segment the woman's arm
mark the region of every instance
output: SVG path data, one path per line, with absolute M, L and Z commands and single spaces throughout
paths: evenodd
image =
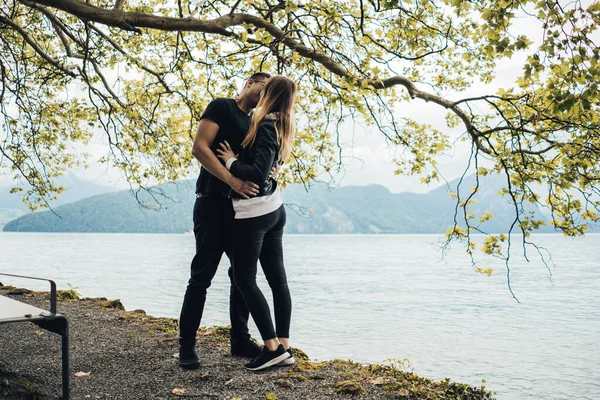
M 254 158 L 243 162 L 236 160 L 228 165 L 230 172 L 236 177 L 245 180 L 260 184 L 266 181 L 272 168 L 274 162 L 279 150 L 279 146 L 277 142 L 277 135 L 273 123 L 262 123 L 258 130 L 255 144 L 253 145 L 254 151 Z

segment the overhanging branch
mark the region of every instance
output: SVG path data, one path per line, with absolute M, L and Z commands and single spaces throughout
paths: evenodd
M 172 18 L 127 11 L 102 9 L 78 0 L 35 0 L 35 3 L 41 4 L 59 9 L 85 20 L 116 27 L 126 30 L 140 32 L 139 28 L 146 28 L 167 31 L 191 31 L 217 34 L 229 37 L 237 36 L 227 28 L 247 24 L 264 29 L 274 38 L 293 51 L 322 65 L 328 70 L 338 76 L 350 78 L 351 74 L 347 69 L 323 53 L 308 47 L 297 40 L 288 35 L 282 29 L 258 16 L 242 13 L 230 14 L 210 20 L 202 20 L 191 18 Z M 393 77 L 383 80 L 373 79 L 366 82 L 376 89 L 382 89 L 397 85 L 404 85 L 414 99 L 415 89 L 413 83 L 405 77 Z
M 293 38 L 277 26 L 261 17 L 245 13 L 237 13 L 229 14 L 210 20 L 202 20 L 191 18 L 174 18 L 142 13 L 111 9 L 103 9 L 78 0 L 33 0 L 37 3 L 56 8 L 85 20 L 136 32 L 141 32 L 139 28 L 146 28 L 167 31 L 189 31 L 211 33 L 229 37 L 238 37 L 229 28 L 236 26 L 249 25 L 264 29 L 276 40 L 303 57 L 310 59 L 319 64 L 335 75 L 343 78 L 355 80 L 360 87 L 365 83 L 376 90 L 388 88 L 399 85 L 404 86 L 412 99 L 417 98 L 440 105 L 456 114 L 463 122 L 472 139 L 480 150 L 489 153 L 489 149 L 484 148 L 480 142 L 478 133 L 467 114 L 455 103 L 434 94 L 418 90 L 412 81 L 402 76 L 396 76 L 384 79 L 372 79 L 364 80 L 354 78 L 349 70 L 325 54 L 313 48 L 309 48 L 298 40 Z
M 67 75 L 75 78 L 75 74 L 70 70 L 63 66 L 56 60 L 45 52 L 22 27 L 14 23 L 10 19 L 0 16 L 0 24 L 4 24 L 10 27 L 19 33 L 24 40 L 33 48 L 35 52 L 39 55 L 46 61 L 51 64 L 56 68 L 60 70 Z

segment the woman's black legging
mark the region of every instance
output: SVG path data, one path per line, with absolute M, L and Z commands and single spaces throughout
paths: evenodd
M 276 337 L 289 338 L 292 304 L 284 266 L 282 238 L 286 219 L 285 210 L 283 204 L 278 210 L 259 217 L 234 220 L 233 229 L 232 254 L 234 278 L 236 285 L 244 297 L 249 310 L 259 330 L 263 340 L 268 340 Z M 256 283 L 257 269 L 257 264 L 259 260 L 273 294 L 274 311 L 276 324 L 276 331 L 274 328 L 268 303 Z

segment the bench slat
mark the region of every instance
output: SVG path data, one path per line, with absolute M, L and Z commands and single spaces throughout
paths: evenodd
M 25 318 L 25 315 L 29 314 L 33 317 L 38 317 L 42 312 L 46 315 L 52 315 L 49 311 L 26 304 L 20 302 L 4 296 L 0 296 L 0 324 L 4 320 L 19 318 Z

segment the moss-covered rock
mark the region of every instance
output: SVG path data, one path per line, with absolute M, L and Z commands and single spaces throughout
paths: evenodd
M 103 307 L 106 308 L 110 308 L 122 310 L 123 310 L 124 312 L 125 308 L 121 302 L 120 299 L 115 299 L 113 300 L 109 300 L 102 302 L 98 303 Z
M 69 300 L 79 300 L 80 298 L 80 294 L 74 289 L 70 289 L 66 290 L 58 290 L 57 293 L 57 299 L 62 301 Z
M 10 295 L 26 295 L 31 294 L 34 292 L 32 290 L 21 288 L 9 287 L 11 288 L 8 292 L 7 294 Z M 5 290 L 8 287 L 4 287 Z
M 327 364 L 327 362 L 313 362 L 302 359 L 297 359 L 296 365 L 293 368 L 294 371 L 299 372 L 308 372 L 317 371 L 322 368 L 324 368 Z
M 224 326 L 200 327 L 198 334 L 206 336 L 211 336 L 214 338 L 228 342 L 230 338 L 230 332 L 231 326 L 228 325 Z
M 306 353 L 300 349 L 290 346 L 290 347 L 294 353 L 294 356 L 296 360 L 303 360 L 310 361 L 310 359 Z
M 348 380 L 344 381 L 340 381 L 336 383 L 335 388 L 337 392 L 342 393 L 346 393 L 355 395 L 358 394 L 362 394 L 366 392 L 362 385 L 358 382 L 353 380 Z

